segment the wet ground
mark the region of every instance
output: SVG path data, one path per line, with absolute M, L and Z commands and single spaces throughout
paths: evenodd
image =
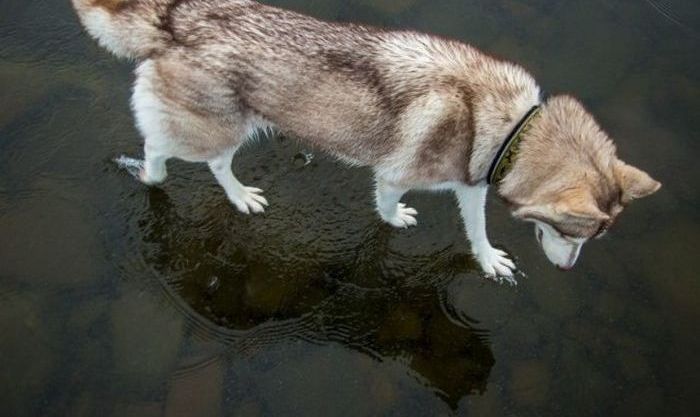
M 13 416 L 696 416 L 700 389 L 700 281 L 695 267 L 700 239 L 698 216 L 700 101 L 700 3 L 677 0 L 577 1 L 525 0 L 358 0 L 270 1 L 324 18 L 419 29 L 454 37 L 520 63 L 533 72 L 547 91 L 577 94 L 616 139 L 621 157 L 651 172 L 665 187 L 655 196 L 630 207 L 607 238 L 588 245 L 576 269 L 568 274 L 553 269 L 538 249 L 530 227 L 513 222 L 499 201 L 490 201 L 489 224 L 493 241 L 513 253 L 528 276 L 515 289 L 483 280 L 471 259 L 452 196 L 411 193 L 406 199 L 420 211 L 419 227 L 403 232 L 381 224 L 373 212 L 370 172 L 346 167 L 318 153 L 306 166 L 298 153 L 310 151 L 279 135 L 243 150 L 234 162 L 243 182 L 265 189 L 271 207 L 264 216 L 245 217 L 236 213 L 204 165 L 171 163 L 169 181 L 159 188 L 146 188 L 118 169 L 111 160 L 121 154 L 140 155 L 140 141 L 128 108 L 132 65 L 114 60 L 83 34 L 67 1 L 0 0 L 0 379 L 0 415 Z

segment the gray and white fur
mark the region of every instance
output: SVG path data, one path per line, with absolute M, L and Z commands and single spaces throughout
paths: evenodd
M 268 204 L 260 189 L 241 185 L 231 170 L 233 156 L 255 131 L 272 127 L 294 136 L 353 165 L 372 167 L 375 176 L 377 209 L 382 219 L 395 227 L 415 226 L 417 211 L 399 202 L 408 189 L 454 190 L 474 255 L 487 275 L 513 281 L 514 264 L 503 251 L 493 248 L 487 236 L 485 214 L 487 170 L 510 131 L 534 105 L 542 104 L 541 114 L 521 142 L 521 155 L 497 190 L 518 218 L 536 223 L 537 236 L 549 260 L 564 269 L 572 268 L 583 242 L 605 230 L 628 202 L 654 192 L 661 186 L 646 174 L 619 161 L 611 141 L 576 99 L 560 95 L 540 104 L 540 89 L 531 75 L 517 65 L 495 59 L 462 42 L 410 31 L 390 31 L 356 24 L 332 23 L 248 0 L 72 0 L 86 30 L 113 54 L 135 60 L 137 65 L 132 105 L 137 125 L 145 139 L 145 160 L 139 177 L 146 184 L 160 183 L 166 179 L 166 160 L 173 158 L 207 163 L 233 204 L 243 213 L 261 213 Z

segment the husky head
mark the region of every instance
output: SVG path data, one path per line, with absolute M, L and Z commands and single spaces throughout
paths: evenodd
M 510 173 L 504 178 L 499 188 L 499 192 L 511 206 L 512 212 L 516 218 L 534 223 L 536 238 L 549 260 L 561 269 L 568 270 L 574 266 L 584 243 L 593 238 L 601 237 L 612 225 L 625 206 L 634 200 L 653 194 L 660 188 L 661 184 L 642 171 L 617 159 L 615 146 L 579 102 L 568 96 L 551 97 L 543 106 L 542 110 L 523 137 L 519 153 Z

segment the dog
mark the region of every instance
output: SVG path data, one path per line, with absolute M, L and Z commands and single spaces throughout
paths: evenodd
M 356 24 L 332 23 L 248 0 L 71 0 L 88 33 L 114 55 L 137 61 L 132 106 L 138 128 L 146 141 L 138 178 L 147 185 L 165 181 L 167 158 L 207 163 L 230 200 L 241 213 L 262 213 L 268 204 L 260 189 L 241 185 L 232 172 L 233 155 L 258 130 L 271 128 L 290 134 L 352 165 L 372 167 L 376 182 L 376 208 L 382 220 L 400 229 L 416 225 L 417 211 L 399 201 L 408 190 L 452 190 L 456 195 L 472 253 L 487 276 L 513 283 L 516 266 L 506 253 L 493 247 L 487 237 L 485 213 L 487 190 L 491 184 L 517 219 L 534 223 L 536 238 L 549 260 L 564 271 L 573 268 L 584 243 L 605 233 L 628 203 L 656 192 L 662 185 L 642 171 L 617 159 L 615 145 L 578 100 L 564 94 L 543 100 L 538 84 L 522 67 L 492 57 L 462 42 L 411 31 L 392 31 Z

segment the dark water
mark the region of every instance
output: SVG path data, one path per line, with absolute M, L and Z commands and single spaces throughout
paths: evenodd
M 411 193 L 407 200 L 421 212 L 418 228 L 400 232 L 380 223 L 373 211 L 369 171 L 347 168 L 319 154 L 305 167 L 294 158 L 304 148 L 279 136 L 246 149 L 235 159 L 236 171 L 244 182 L 263 188 L 272 205 L 264 216 L 245 217 L 235 212 L 205 166 L 173 162 L 168 183 L 149 190 L 115 167 L 111 159 L 121 154 L 140 155 L 140 141 L 128 109 L 131 65 L 113 59 L 82 33 L 68 1 L 0 0 L 0 414 L 4 416 L 608 416 L 698 416 L 700 373 L 700 282 L 695 265 L 700 247 L 698 214 L 700 103 L 700 3 L 677 0 L 574 1 L 528 0 L 352 0 L 274 1 L 320 17 L 418 29 L 455 37 L 525 65 L 549 92 L 570 92 L 582 98 L 616 140 L 622 157 L 648 170 L 665 185 L 660 193 L 628 209 L 607 239 L 589 244 L 575 272 L 564 274 L 553 269 L 538 249 L 529 227 L 513 222 L 498 201 L 491 202 L 489 227 L 494 241 L 516 255 L 527 276 L 516 289 L 482 280 L 472 261 L 451 196 Z

